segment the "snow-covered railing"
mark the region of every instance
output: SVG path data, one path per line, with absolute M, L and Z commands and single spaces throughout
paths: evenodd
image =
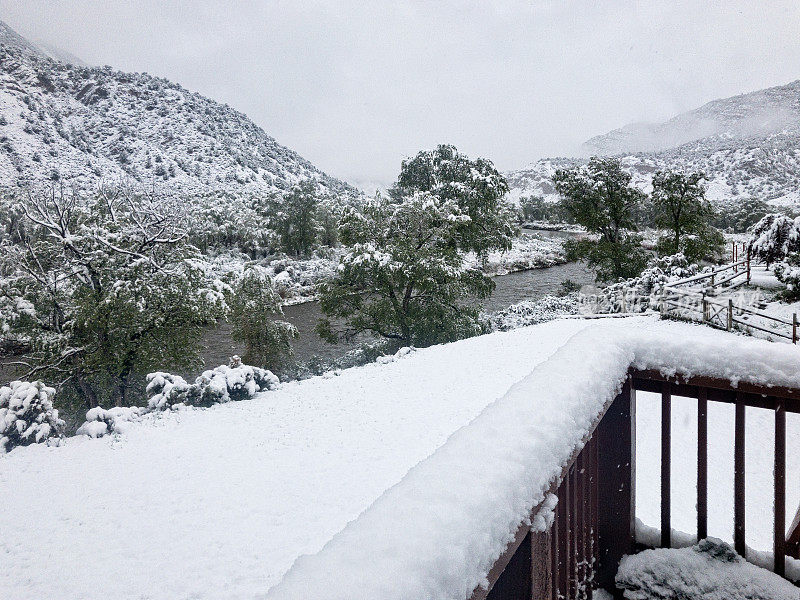
M 695 326 L 657 322 L 647 325 L 600 325 L 582 331 L 441 446 L 329 541 L 317 554 L 300 557 L 279 583 L 268 592 L 267 599 L 391 599 L 426 598 L 441 600 L 590 597 L 593 586 L 612 591 L 619 558 L 635 549 L 635 390 L 652 388 L 662 393 L 662 404 L 668 416 L 671 394 L 695 396 L 700 400 L 734 402 L 738 418 L 735 448 L 737 473 L 736 544 L 741 551 L 745 540 L 743 512 L 744 408 L 751 405 L 776 411 L 776 500 L 784 499 L 785 463 L 785 413 L 800 411 L 800 358 L 795 347 L 734 336 Z M 775 557 L 779 560 L 787 548 L 787 539 L 776 536 Z M 670 532 L 668 484 L 661 521 Z M 785 522 L 785 511 L 776 505 L 776 533 Z M 662 437 L 669 449 L 669 418 Z M 669 461 L 664 462 L 663 471 L 669 481 Z
M 729 379 L 696 375 L 666 375 L 658 370 L 651 369 L 643 371 L 633 371 L 631 377 L 632 389 L 661 394 L 661 547 L 671 547 L 671 499 L 670 494 L 671 476 L 671 408 L 673 396 L 696 398 L 698 431 L 697 440 L 697 540 L 707 538 L 708 504 L 708 402 L 732 403 L 735 408 L 734 461 L 734 546 L 738 554 L 747 558 L 745 515 L 745 441 L 746 437 L 745 416 L 747 407 L 766 409 L 774 412 L 774 477 L 773 562 L 764 566 L 783 576 L 787 573 L 785 557 L 799 558 L 797 545 L 792 541 L 800 536 L 800 527 L 797 517 L 787 537 L 786 532 L 786 412 L 800 414 L 800 388 L 775 385 L 752 384 L 744 381 L 733 384 Z M 795 565 L 792 579 L 797 580 L 800 575 L 800 569 Z

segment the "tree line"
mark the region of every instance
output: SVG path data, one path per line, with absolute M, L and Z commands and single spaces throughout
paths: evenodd
M 123 405 L 141 397 L 146 373 L 169 366 L 188 369 L 200 365 L 200 337 L 204 329 L 224 318 L 231 323 L 233 338 L 245 344 L 247 363 L 282 373 L 292 364 L 291 344 L 298 331 L 281 319 L 282 306 L 267 269 L 257 260 L 247 261 L 239 273 L 219 273 L 213 269 L 208 256 L 230 248 L 257 259 L 279 250 L 296 257 L 307 256 L 320 246 L 343 246 L 334 275 L 318 286 L 322 317 L 317 332 L 331 344 L 366 333 L 396 346 L 424 346 L 451 341 L 488 331 L 478 303 L 493 292 L 494 281 L 464 258 L 469 252 L 484 260 L 491 251 L 508 251 L 517 232 L 518 210 L 507 201 L 508 183 L 489 160 L 465 156 L 452 146 L 442 145 L 403 161 L 396 181 L 385 196 L 335 198 L 312 182 L 303 182 L 284 195 L 246 200 L 225 197 L 178 199 L 120 189 L 103 189 L 88 197 L 55 186 L 46 193 L 8 192 L 0 197 L 0 336 L 24 344 L 23 364 L 28 379 L 44 379 L 85 406 Z M 552 180 L 561 198 L 553 209 L 593 234 L 567 246 L 571 257 L 587 261 L 602 282 L 638 275 L 648 259 L 639 232 L 642 215 L 650 210 L 654 223 L 664 230 L 655 249 L 662 256 L 682 252 L 693 260 L 713 257 L 722 244 L 721 234 L 708 224 L 713 212 L 705 198 L 701 174 L 656 173 L 651 195 L 640 192 L 616 159 L 592 158 L 586 165 L 556 172 Z

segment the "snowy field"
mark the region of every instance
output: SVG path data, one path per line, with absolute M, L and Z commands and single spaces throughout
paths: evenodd
M 635 359 L 640 367 L 668 357 L 693 372 L 706 367 L 719 376 L 731 375 L 728 358 L 710 350 L 729 343 L 746 378 L 800 385 L 792 347 L 755 341 L 699 327 L 639 317 L 619 320 L 562 320 L 417 351 L 387 364 L 373 364 L 283 386 L 252 400 L 154 415 L 116 439 L 70 438 L 63 447 L 22 447 L 0 458 L 0 555 L 6 568 L 0 570 L 0 598 L 57 598 L 352 598 L 399 597 L 413 589 L 420 597 L 451 598 L 479 583 L 541 486 L 555 472 L 597 410 L 618 389 L 618 371 Z M 772 431 L 767 418 L 750 415 L 748 436 L 748 542 L 762 544 L 772 515 L 770 449 Z M 694 530 L 693 418 L 677 405 L 674 414 L 674 526 Z M 658 490 L 648 499 L 658 468 L 657 402 L 639 404 L 639 515 L 649 524 L 658 524 Z M 732 471 L 731 426 L 725 420 L 722 428 L 710 425 L 710 493 L 721 491 L 721 502 L 711 502 L 710 533 L 731 538 L 724 508 L 733 496 L 726 478 Z M 798 463 L 791 459 L 787 478 L 790 516 L 799 502 Z M 799 456 L 798 421 L 789 417 L 789 456 Z M 764 352 L 776 354 L 772 372 L 758 363 Z M 695 354 L 677 351 L 690 338 L 699 346 Z M 643 343 L 654 334 L 664 338 L 651 348 Z

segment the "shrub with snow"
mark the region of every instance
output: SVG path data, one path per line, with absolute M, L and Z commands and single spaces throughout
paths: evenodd
M 110 434 L 121 434 L 126 432 L 130 423 L 139 420 L 141 416 L 147 412 L 147 409 L 140 407 L 116 407 L 109 409 L 104 409 L 100 407 L 95 407 L 86 412 L 86 420 L 77 431 L 75 435 L 85 435 L 95 438 Z
M 17 446 L 46 442 L 63 437 L 64 421 L 59 418 L 58 410 L 53 407 L 52 400 L 56 390 L 40 382 L 14 381 L 7 386 L 0 387 L 0 452 L 8 451 Z
M 760 258 L 768 264 L 785 259 L 789 254 L 800 250 L 800 217 L 793 219 L 781 214 L 768 214 L 761 219 L 752 229 L 748 246 L 753 256 Z
M 182 377 L 162 372 L 150 373 L 147 378 L 148 409 L 153 410 L 163 410 L 182 404 L 193 406 L 210 406 L 214 404 L 250 398 L 258 392 L 275 389 L 281 381 L 271 371 L 243 364 L 239 356 L 233 356 L 229 363 L 204 372 L 192 384 L 188 384 Z
M 593 312 L 604 313 L 631 312 L 643 312 L 655 304 L 660 296 L 665 284 L 694 275 L 700 271 L 697 264 L 690 264 L 682 253 L 677 254 L 653 259 L 645 270 L 637 277 L 631 278 L 605 287 L 593 300 L 594 308 Z
M 86 420 L 77 431 L 76 435 L 85 435 L 95 438 L 111 434 L 125 433 L 130 423 L 138 420 L 147 413 L 187 406 L 207 407 L 220 403 L 245 399 L 253 397 L 257 392 L 276 389 L 281 381 L 271 371 L 243 364 L 238 356 L 233 356 L 228 364 L 206 371 L 191 385 L 180 376 L 164 372 L 155 372 L 147 375 L 147 388 L 148 402 L 147 407 L 118 407 L 107 409 L 96 407 L 86 412 Z
M 162 410 L 178 404 L 191 404 L 196 395 L 196 390 L 195 386 L 190 386 L 182 377 L 164 372 L 155 372 L 147 375 L 147 382 L 146 393 L 148 397 L 148 408 L 152 410 Z
M 256 392 L 274 389 L 280 384 L 279 379 L 271 371 L 243 364 L 238 356 L 233 356 L 229 365 L 223 365 L 211 370 L 207 370 L 196 380 L 195 385 L 199 393 L 196 401 L 191 403 L 200 406 L 209 406 L 214 404 L 246 399 L 254 396 Z
M 786 299 L 793 300 L 800 298 L 800 263 L 800 258 L 795 255 L 775 265 L 773 270 L 777 279 L 787 287 L 780 295 Z
M 577 293 L 572 292 L 564 296 L 547 295 L 541 298 L 533 300 L 526 300 L 510 306 L 503 310 L 495 312 L 488 316 L 491 329 L 497 331 L 506 331 L 552 320 L 567 315 L 578 314 L 580 305 Z

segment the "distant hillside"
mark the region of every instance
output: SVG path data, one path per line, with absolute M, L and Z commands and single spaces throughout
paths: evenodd
M 632 124 L 593 138 L 584 143 L 582 150 L 588 155 L 609 155 L 651 152 L 674 148 L 695 141 L 707 138 L 714 139 L 721 143 L 736 140 L 756 139 L 789 132 L 797 134 L 800 130 L 800 80 L 789 84 L 710 102 L 697 109 L 676 116 L 663 123 L 642 123 Z
M 800 206 L 800 81 L 782 86 L 711 102 L 698 109 L 681 114 L 661 124 L 638 124 L 627 126 L 588 140 L 583 147 L 586 155 L 617 155 L 634 175 L 635 179 L 643 189 L 648 190 L 653 172 L 664 167 L 688 171 L 703 171 L 708 177 L 708 198 L 719 204 L 734 202 L 740 197 L 757 197 L 778 205 Z M 555 168 L 582 163 L 584 159 L 542 159 L 525 168 L 507 174 L 511 184 L 513 197 L 533 195 L 555 198 L 549 178 Z
M 62 181 L 82 189 L 92 189 L 101 183 L 129 182 L 181 193 L 195 193 L 219 190 L 241 197 L 285 190 L 301 180 L 315 179 L 326 189 L 336 192 L 353 189 L 348 185 L 325 174 L 301 156 L 279 144 L 243 114 L 167 80 L 142 73 L 124 73 L 108 68 L 85 67 L 54 60 L 0 21 L 0 185 L 27 185 L 49 181 Z

